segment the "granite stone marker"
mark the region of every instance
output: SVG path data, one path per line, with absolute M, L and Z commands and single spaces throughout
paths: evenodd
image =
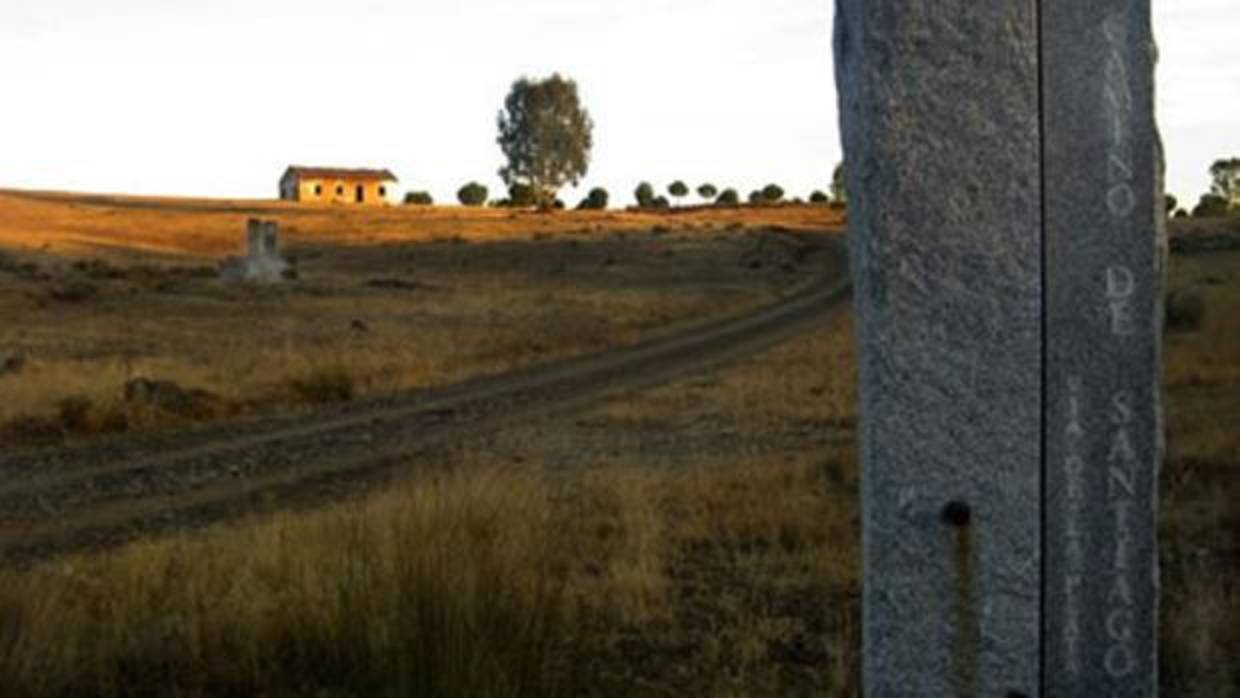
M 863 679 L 867 696 L 1151 695 L 1155 689 L 1153 624 L 1155 616 L 1153 493 L 1159 449 L 1157 409 L 1160 186 L 1151 97 L 1152 64 L 1148 0 L 995 0 L 838 0 L 835 43 L 860 351 L 864 522 Z
M 247 252 L 250 259 L 260 261 L 279 259 L 279 230 L 277 221 L 250 219 L 247 222 L 248 244 Z
M 862 390 L 864 563 L 863 616 L 863 680 L 867 696 L 1037 695 L 1040 671 L 1041 326 L 1042 317 L 1037 15 L 1034 1 L 840 0 L 836 20 L 836 65 L 849 197 L 849 217 Z
M 1156 613 L 1158 591 L 1155 516 L 1158 468 L 1162 454 L 1160 419 L 1160 355 L 1164 253 L 1161 149 L 1153 120 L 1154 47 L 1151 36 L 1149 0 L 1043 1 L 1042 17 L 1047 329 L 1045 559 L 1045 690 L 1047 696 L 1153 696 L 1157 692 Z
M 247 248 L 245 257 L 232 257 L 225 260 L 220 266 L 220 273 L 223 278 L 230 280 L 242 280 L 261 283 L 273 283 L 281 280 L 289 266 L 280 253 L 278 222 L 258 219 L 248 219 L 247 224 Z

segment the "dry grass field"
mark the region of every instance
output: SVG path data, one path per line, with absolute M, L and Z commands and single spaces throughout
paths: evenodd
M 858 657 L 856 472 L 853 436 L 850 317 L 843 311 L 828 327 L 731 369 L 618 400 L 573 418 L 553 418 L 463 445 L 443 471 L 370 499 L 311 514 L 285 515 L 196 537 L 140 544 L 112 554 L 65 559 L 0 581 L 0 611 L 12 634 L 0 637 L 0 665 L 26 695 L 163 695 L 174 688 L 187 695 L 388 695 L 797 695 L 813 691 L 854 692 Z
M 820 230 L 838 225 L 839 215 L 824 207 L 742 208 L 711 213 L 537 212 L 447 207 L 409 207 L 369 210 L 278 203 L 142 199 L 0 192 L 0 361 L 0 443 L 39 444 L 92 433 L 153 428 L 433 385 L 632 342 L 639 337 L 768 303 L 816 274 L 791 255 L 776 231 Z M 238 253 L 250 215 L 279 220 L 287 254 L 296 262 L 297 281 L 271 287 L 223 282 L 213 272 L 222 256 Z M 124 386 L 136 378 L 173 382 L 184 392 L 162 400 L 139 399 Z
M 1160 516 L 1163 594 L 1163 680 L 1167 695 L 1240 696 L 1240 429 L 1240 262 L 1240 222 L 1189 227 L 1184 238 L 1199 237 L 1197 244 L 1184 246 L 1204 250 L 1172 256 L 1165 372 L 1167 452 L 1162 473 Z
M 13 696 L 128 695 L 398 696 L 645 695 L 659 696 L 856 695 L 859 663 L 859 530 L 856 458 L 856 393 L 851 314 L 842 308 L 826 325 L 755 357 L 572 414 L 547 417 L 457 445 L 433 473 L 395 485 L 384 493 L 313 512 L 283 514 L 196 535 L 138 544 L 115 552 L 66 558 L 23 572 L 0 573 L 0 672 Z M 1240 477 L 1240 251 L 1211 251 L 1172 257 L 1173 322 L 1167 336 L 1167 450 L 1162 501 L 1164 695 L 1235 696 L 1240 682 Z M 630 298 L 635 333 L 652 326 L 666 294 L 651 292 Z M 473 239 L 441 248 L 473 268 L 487 248 Z M 686 246 L 726 232 L 730 224 L 705 220 L 683 235 Z M 515 275 L 511 283 L 544 288 L 545 279 Z M 452 272 L 439 270 L 429 282 L 448 286 Z M 773 277 L 748 280 L 778 293 Z M 570 285 L 542 302 L 563 303 Z M 626 245 L 648 237 L 627 232 Z

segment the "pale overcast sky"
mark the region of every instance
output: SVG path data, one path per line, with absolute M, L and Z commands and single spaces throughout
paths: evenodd
M 475 178 L 499 190 L 495 118 L 511 81 L 524 74 L 538 77 L 557 71 L 576 79 L 596 124 L 593 163 L 584 187 L 602 184 L 627 203 L 638 180 L 649 179 L 660 188 L 676 178 L 750 190 L 773 180 L 797 195 L 825 186 L 840 154 L 830 48 L 831 0 L 480 0 L 0 0 L 0 186 L 96 191 L 251 197 L 275 196 L 277 178 L 287 164 L 391 167 L 406 188 L 429 188 L 439 200 L 451 200 L 458 185 Z M 1160 47 L 1160 121 L 1169 156 L 1169 191 L 1193 201 L 1208 187 L 1207 167 L 1216 156 L 1240 156 L 1240 4 L 1235 0 L 1154 0 Z

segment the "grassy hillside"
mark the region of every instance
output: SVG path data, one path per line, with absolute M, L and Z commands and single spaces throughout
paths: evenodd
M 0 672 L 11 678 L 14 695 L 164 695 L 175 686 L 188 695 L 407 695 L 411 691 L 442 695 L 853 695 L 857 690 L 859 638 L 859 538 L 851 320 L 845 313 L 828 327 L 734 368 L 620 399 L 584 414 L 527 426 L 467 446 L 437 477 L 411 483 L 368 502 L 65 562 L 0 579 Z M 1229 696 L 1240 686 L 1240 506 L 1240 431 L 1240 253 L 1173 257 L 1172 289 L 1202 299 L 1198 321 L 1175 325 L 1167 340 L 1168 458 L 1163 471 L 1161 534 L 1163 579 L 1161 676 L 1166 696 Z
M 840 217 L 825 207 L 781 207 L 653 214 L 617 212 L 540 212 L 434 207 L 367 209 L 275 203 L 0 193 L 0 344 L 0 444 L 42 444 L 94 433 L 155 428 L 431 385 L 634 342 L 640 336 L 767 303 L 824 271 L 798 260 L 780 230 L 839 230 Z M 282 225 L 285 252 L 295 264 L 297 280 L 269 287 L 220 281 L 214 270 L 223 255 L 239 253 L 247 216 L 275 217 Z M 186 395 L 154 405 L 126 398 L 125 385 L 136 379 L 174 382 Z
M 562 211 L 542 213 L 536 211 L 448 206 L 399 206 L 384 208 L 311 205 L 265 200 L 224 200 L 86 195 L 0 190 L 0 248 L 36 250 L 60 254 L 92 255 L 107 254 L 193 263 L 241 251 L 246 218 L 259 217 L 278 220 L 289 244 L 330 243 L 352 245 L 420 242 L 457 238 L 472 242 L 572 232 L 646 231 L 655 228 L 718 230 L 739 227 L 778 226 L 798 231 L 839 227 L 843 214 L 824 206 L 792 206 L 673 209 L 663 212 L 593 211 Z
M 11 696 L 144 695 L 396 696 L 413 695 L 854 695 L 858 691 L 860 558 L 855 431 L 856 390 L 851 317 L 843 312 L 826 327 L 742 364 L 463 445 L 433 476 L 393 486 L 390 493 L 314 513 L 282 515 L 241 526 L 0 574 L 0 673 Z M 1166 696 L 1231 696 L 1240 684 L 1240 430 L 1240 251 L 1178 254 L 1171 259 L 1172 317 L 1166 343 L 1167 449 L 1161 496 L 1163 690 Z

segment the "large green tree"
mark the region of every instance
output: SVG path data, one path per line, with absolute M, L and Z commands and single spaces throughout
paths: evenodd
M 555 74 L 543 80 L 533 80 L 524 77 L 514 82 L 498 117 L 498 142 L 508 163 L 499 170 L 499 175 L 510 187 L 517 184 L 529 186 L 534 193 L 537 204 L 544 209 L 552 206 L 558 190 L 566 184 L 576 185 L 587 172 L 592 148 L 593 123 L 587 111 L 582 107 L 575 82 Z

